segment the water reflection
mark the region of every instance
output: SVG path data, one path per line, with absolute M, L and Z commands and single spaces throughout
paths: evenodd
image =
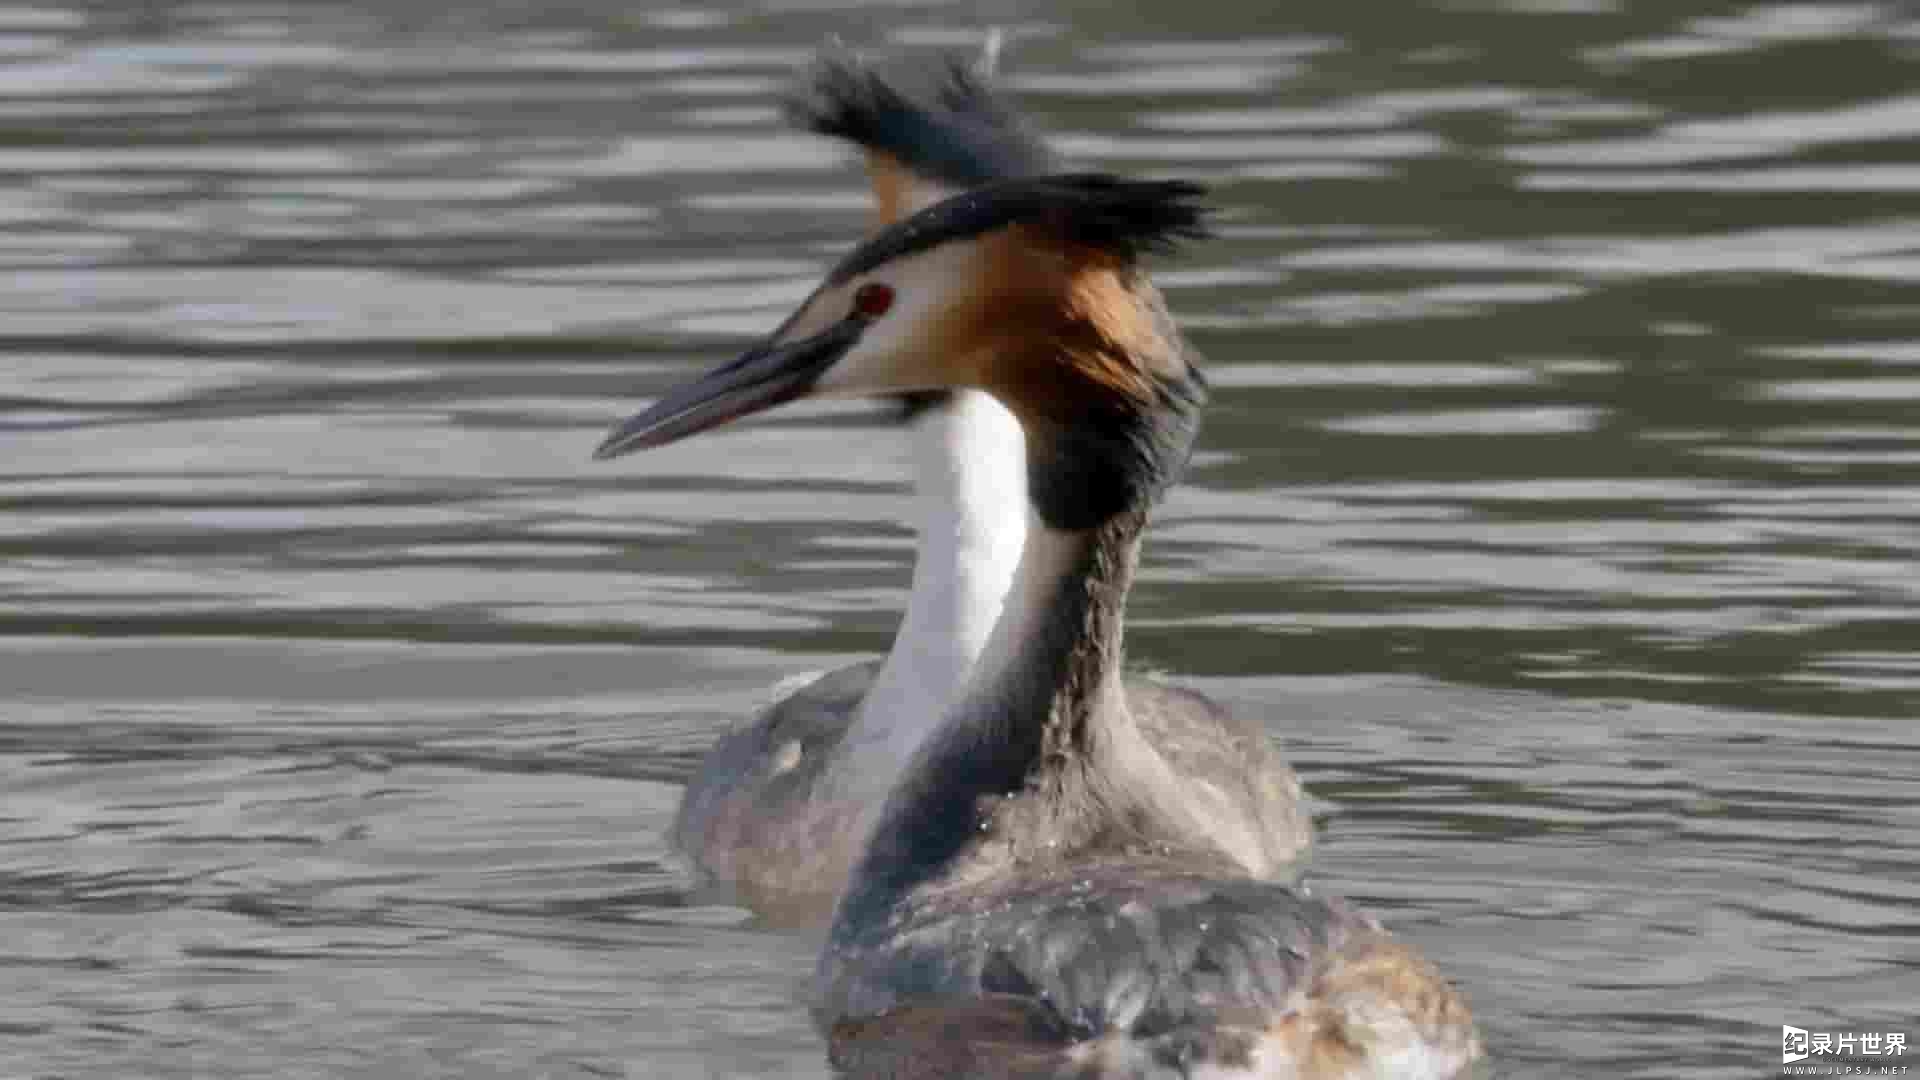
M 857 406 L 760 425 L 613 469 L 585 461 L 603 423 L 784 313 L 865 219 L 857 174 L 834 148 L 780 131 L 772 95 L 825 34 L 965 45 L 978 29 L 974 9 L 385 7 L 381 5 L 42 5 L 0 9 L 0 313 L 1 774 L 0 1027 L 17 1068 L 36 1075 L 821 1075 L 819 1047 L 795 1004 L 808 948 L 688 901 L 658 839 L 690 762 L 778 680 L 885 644 L 906 577 L 894 434 Z M 1324 873 L 1387 915 L 1468 986 L 1508 1076 L 1753 1076 L 1780 1020 L 1844 1030 L 1899 1027 L 1913 924 L 1916 750 L 1920 452 L 1913 58 L 1920 27 L 1898 4 L 1644 5 L 1498 0 L 1410 6 L 1383 21 L 1348 3 L 1183 5 L 1177 27 L 1156 10 L 1067 3 L 1006 16 L 1011 82 L 1065 149 L 1093 165 L 1216 183 L 1222 238 L 1169 265 L 1162 281 L 1205 353 L 1218 392 L 1192 482 L 1169 503 L 1135 606 L 1134 656 L 1272 718 L 1325 807 Z

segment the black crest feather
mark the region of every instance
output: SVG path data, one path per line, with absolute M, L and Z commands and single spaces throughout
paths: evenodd
M 995 94 L 983 72 L 953 56 L 944 56 L 931 70 L 907 68 L 898 60 L 885 68 L 859 58 L 841 46 L 822 50 L 783 103 L 789 119 L 801 128 L 891 155 L 920 176 L 956 187 L 970 187 L 995 180 L 1047 172 L 1058 167 L 1050 151 Z
M 885 227 L 845 257 L 829 276 L 831 282 L 840 283 L 894 260 L 1016 223 L 1053 230 L 1062 243 L 1109 252 L 1131 261 L 1146 253 L 1171 251 L 1180 241 L 1207 236 L 1202 185 L 1183 180 L 1137 181 L 1096 173 L 1014 178 L 985 185 L 947 199 Z
M 1132 260 L 1146 253 L 1169 253 L 1183 241 L 1207 237 L 1206 208 L 1199 200 L 1207 193 L 1201 184 L 1185 180 L 1137 181 L 1097 173 L 1048 177 L 1049 185 L 1057 189 L 1057 207 L 1041 219 L 1056 224 L 1070 243 L 1112 252 Z

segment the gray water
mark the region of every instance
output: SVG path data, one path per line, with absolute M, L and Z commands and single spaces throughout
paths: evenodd
M 822 1050 L 798 1005 L 809 947 L 690 898 L 660 838 L 692 763 L 780 680 L 884 649 L 908 580 L 898 435 L 864 407 L 811 408 L 608 466 L 587 459 L 605 424 L 774 323 L 865 221 L 859 176 L 835 147 L 781 130 L 772 99 L 820 39 L 962 45 L 998 21 L 1019 101 L 1083 163 L 1215 184 L 1223 234 L 1159 272 L 1217 387 L 1196 469 L 1159 519 L 1131 615 L 1132 657 L 1269 720 L 1320 802 L 1323 879 L 1381 913 L 1469 992 L 1503 1077 L 1754 1077 L 1773 1074 L 1777 1026 L 1920 1034 L 1920 290 L 1920 18 L 1898 3 L 1721 4 L 1614 0 L 1093 4 L 652 7 L 628 3 L 50 3 L 0 7 L 0 1067 L 6 1078 L 823 1076 Z

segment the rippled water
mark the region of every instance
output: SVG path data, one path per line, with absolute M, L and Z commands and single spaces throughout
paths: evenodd
M 1130 640 L 1135 658 L 1271 718 L 1323 805 L 1322 872 L 1418 942 L 1471 993 L 1503 1077 L 1752 1077 L 1772 1071 L 1775 1026 L 1907 1032 L 1920 1045 L 1920 647 L 1920 22 L 1899 3 L 1722 4 L 1593 0 L 1242 4 L 670 8 L 610 4 L 108 3 L 0 6 L 0 694 L 0 1071 L 15 1077 L 821 1076 L 822 1052 L 797 1005 L 808 946 L 688 900 L 660 836 L 692 761 L 778 679 L 883 648 L 907 581 L 897 435 L 858 409 L 812 410 L 617 464 L 587 462 L 602 425 L 775 321 L 861 225 L 863 192 L 836 148 L 780 130 L 771 99 L 825 33 L 922 45 L 970 42 L 985 18 L 1010 27 L 1009 75 L 1025 106 L 1083 162 L 1216 183 L 1224 234 L 1161 273 L 1219 388 L 1196 469 L 1151 539 Z

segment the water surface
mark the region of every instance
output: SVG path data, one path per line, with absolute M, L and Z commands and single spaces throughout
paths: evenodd
M 10 1075 L 38 1077 L 820 1076 L 825 1064 L 800 1007 L 808 946 L 691 900 L 660 838 L 692 763 L 779 680 L 884 649 L 908 579 L 898 434 L 861 407 L 815 408 L 608 466 L 586 460 L 604 424 L 775 322 L 864 221 L 858 174 L 835 147 L 781 130 L 773 98 L 825 34 L 922 46 L 972 42 L 986 19 L 1009 28 L 1008 74 L 1025 108 L 1083 163 L 1215 184 L 1222 235 L 1159 273 L 1217 386 L 1199 458 L 1153 534 L 1131 617 L 1133 657 L 1268 719 L 1320 801 L 1323 878 L 1379 911 L 1470 993 L 1503 1077 L 1751 1077 L 1771 1072 L 1775 1026 L 1920 1033 L 1920 749 L 1920 160 L 1919 23 L 1903 5 L 1498 0 L 1400 5 L 1392 19 L 1356 3 L 1105 5 L 730 6 L 53 3 L 0 8 L 0 1036 Z

